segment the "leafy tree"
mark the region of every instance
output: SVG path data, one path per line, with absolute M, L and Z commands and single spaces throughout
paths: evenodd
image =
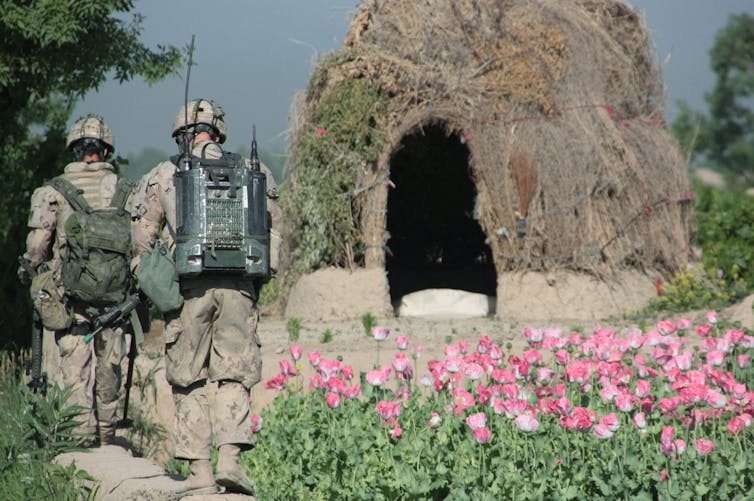
M 175 71 L 181 63 L 181 50 L 172 46 L 159 46 L 153 50 L 140 43 L 142 16 L 131 13 L 135 3 L 131 0 L 58 0 L 54 1 L 0 0 L 0 133 L 4 139 L 0 146 L 0 167 L 3 173 L 3 195 L 0 199 L 0 237 L 2 244 L 0 255 L 0 346 L 12 341 L 27 343 L 30 307 L 25 288 L 16 280 L 17 256 L 23 252 L 30 194 L 41 182 L 58 174 L 70 159 L 65 149 L 65 125 L 76 101 L 88 91 L 96 89 L 111 76 L 121 82 L 140 76 L 150 83 L 160 80 Z
M 684 148 L 697 158 L 701 157 L 715 167 L 737 178 L 742 177 L 749 183 L 754 182 L 754 130 L 754 17 L 745 13 L 730 16 L 727 25 L 718 32 L 713 47 L 710 52 L 710 65 L 717 77 L 713 90 L 704 97 L 710 108 L 708 116 L 690 109 L 685 103 L 681 103 L 681 113 L 673 124 L 673 129 Z

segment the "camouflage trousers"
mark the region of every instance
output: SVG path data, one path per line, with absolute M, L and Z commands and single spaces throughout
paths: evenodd
M 78 431 L 84 434 L 95 433 L 97 420 L 103 422 L 114 422 L 121 379 L 121 363 L 126 353 L 125 340 L 120 330 L 104 329 L 89 345 L 83 342 L 84 335 L 80 333 L 75 334 L 68 331 L 45 332 L 45 339 L 53 337 L 58 350 L 59 357 L 54 363 L 50 359 L 55 357 L 45 357 L 45 363 L 52 365 L 57 361 L 57 369 L 50 371 L 51 382 L 63 387 L 73 387 L 73 392 L 68 401 L 68 405 L 77 405 L 86 409 L 86 413 L 77 419 L 84 421 Z M 96 361 L 92 371 L 92 362 L 93 356 Z
M 185 300 L 179 316 L 170 320 L 166 327 L 166 378 L 173 388 L 176 411 L 173 434 L 176 458 L 209 460 L 213 433 L 218 446 L 226 444 L 252 444 L 252 436 L 249 418 L 249 389 L 260 380 L 262 363 L 259 339 L 256 330 L 258 315 L 252 295 L 233 280 L 213 280 L 182 290 Z M 217 391 L 209 391 L 210 383 L 217 383 Z

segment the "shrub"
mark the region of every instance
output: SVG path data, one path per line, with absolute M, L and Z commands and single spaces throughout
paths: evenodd
M 7 352 L 1 352 L 0 357 L 0 424 L 0 490 L 4 499 L 80 499 L 95 495 L 87 482 L 95 480 L 85 472 L 73 466 L 63 467 L 49 462 L 58 454 L 79 449 L 72 433 L 79 423 L 77 419 L 84 411 L 79 407 L 65 405 L 72 391 L 53 386 L 48 389 L 46 396 L 29 391 L 20 375 L 21 369 L 17 357 Z

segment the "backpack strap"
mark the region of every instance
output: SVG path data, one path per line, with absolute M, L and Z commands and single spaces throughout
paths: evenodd
M 57 191 L 62 194 L 75 211 L 91 212 L 91 207 L 83 196 L 83 190 L 77 187 L 68 180 L 60 176 L 51 179 L 47 184 L 51 186 Z
M 117 181 L 116 191 L 111 201 L 110 207 L 122 210 L 125 208 L 128 198 L 132 191 L 135 184 L 129 178 L 122 177 Z

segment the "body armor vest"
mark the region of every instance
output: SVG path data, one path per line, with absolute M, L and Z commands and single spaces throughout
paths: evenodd
M 192 156 L 187 160 L 179 156 L 171 158 L 174 164 L 181 166 L 181 161 L 191 167 L 175 172 L 176 208 L 175 263 L 179 277 L 191 277 L 209 274 L 229 274 L 266 279 L 270 274 L 269 260 L 270 248 L 270 217 L 267 211 L 266 175 L 257 168 L 247 168 L 241 156 L 223 151 L 222 158 L 215 159 Z

